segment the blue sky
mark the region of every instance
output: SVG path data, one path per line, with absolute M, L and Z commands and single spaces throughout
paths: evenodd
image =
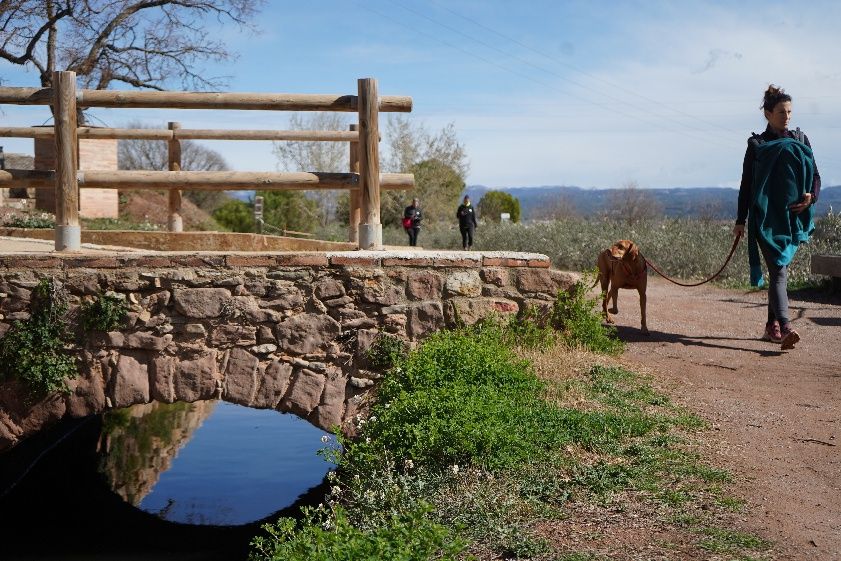
M 794 98 L 793 125 L 802 127 L 812 142 L 825 185 L 841 184 L 841 44 L 837 40 L 841 1 L 746 1 L 742 2 L 638 1 L 325 0 L 304 2 L 270 1 L 258 19 L 259 33 L 240 34 L 232 28 L 214 29 L 240 57 L 235 63 L 207 67 L 210 74 L 230 76 L 229 91 L 355 93 L 357 77 L 376 77 L 381 95 L 411 95 L 415 101 L 412 117 L 432 130 L 453 122 L 471 160 L 468 183 L 492 186 L 575 185 L 586 187 L 617 187 L 632 181 L 643 187 L 692 186 L 738 186 L 746 137 L 766 126 L 758 104 L 769 82 L 783 85 Z M 109 125 L 120 126 L 134 119 L 156 127 L 175 119 L 187 128 L 286 128 L 287 115 L 282 113 L 100 110 L 95 114 Z M 276 165 L 269 143 L 209 143 L 224 154 L 235 170 L 273 170 Z M 10 125 L 40 124 L 48 118 L 43 109 L 5 106 L 2 120 Z M 37 85 L 36 75 L 0 63 L 0 76 L 7 85 Z M 30 142 L 2 139 L 7 151 L 30 151 Z

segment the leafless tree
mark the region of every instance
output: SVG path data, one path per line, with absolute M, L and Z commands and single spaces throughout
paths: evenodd
M 609 193 L 604 213 L 610 219 L 624 222 L 629 225 L 634 225 L 646 221 L 662 217 L 664 209 L 662 204 L 650 193 L 640 188 L 636 182 L 631 181 L 626 183 L 620 188 Z
M 285 141 L 275 143 L 273 149 L 281 169 L 289 171 L 349 172 L 348 155 L 349 151 L 347 143 L 341 142 L 311 141 Z M 315 112 L 302 116 L 298 113 L 293 113 L 290 117 L 288 126 L 290 130 L 348 130 L 347 116 L 333 112 Z M 338 191 L 307 191 L 307 197 L 318 202 L 320 216 L 319 220 L 322 226 L 327 224 L 335 216 L 339 195 Z
M 43 87 L 51 86 L 53 70 L 75 71 L 83 88 L 106 89 L 115 81 L 136 87 L 161 90 L 168 84 L 179 81 L 184 89 L 208 89 L 220 86 L 224 78 L 207 76 L 201 73 L 199 62 L 228 60 L 233 57 L 224 44 L 206 31 L 204 24 L 209 17 L 221 22 L 230 22 L 242 28 L 251 28 L 250 22 L 265 0 L 0 0 L 0 57 L 13 64 L 35 67 Z
M 166 141 L 141 139 L 143 140 L 119 140 L 118 145 L 118 168 L 125 170 L 148 170 L 159 171 L 168 170 L 168 147 Z M 222 155 L 211 149 L 190 140 L 182 140 L 181 145 L 181 169 L 187 171 L 224 171 L 230 169 Z M 207 212 L 211 212 L 231 197 L 220 191 L 209 191 L 191 190 L 185 192 L 185 196 Z M 127 125 L 128 128 L 152 128 L 136 122 L 132 122 Z
M 389 115 L 386 121 L 384 140 L 385 148 L 383 161 L 385 170 L 398 173 L 414 172 L 416 176 L 416 186 L 413 192 L 381 191 L 381 218 L 384 225 L 399 224 L 404 208 L 413 197 L 419 198 L 426 222 L 445 222 L 453 219 L 469 168 L 465 146 L 458 140 L 454 124 L 450 123 L 437 132 L 431 134 L 422 124 L 400 115 Z

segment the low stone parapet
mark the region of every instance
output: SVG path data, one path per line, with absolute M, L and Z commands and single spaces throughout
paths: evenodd
M 559 291 L 567 289 L 579 278 L 576 274 L 553 270 L 545 255 L 506 252 L 356 251 L 351 252 L 95 254 L 0 255 L 0 338 L 16 320 L 28 319 L 31 291 L 44 276 L 60 281 L 71 297 L 70 319 L 82 303 L 108 291 L 123 296 L 131 309 L 125 327 L 119 331 L 89 334 L 76 350 L 80 373 L 67 396 L 54 395 L 31 407 L 24 406 L 23 393 L 13 381 L 0 385 L 0 449 L 8 448 L 43 426 L 66 415 L 83 416 L 139 403 L 222 399 L 254 408 L 271 408 L 297 415 L 322 428 L 347 427 L 373 388 L 378 374 L 368 371 L 365 353 L 379 333 L 387 333 L 414 345 L 429 334 L 461 322 L 471 324 L 488 315 L 513 315 L 532 305 L 549 307 Z

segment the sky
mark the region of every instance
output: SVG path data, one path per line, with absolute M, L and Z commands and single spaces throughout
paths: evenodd
M 205 65 L 208 74 L 229 76 L 226 91 L 356 94 L 357 78 L 376 77 L 381 95 L 410 95 L 414 101 L 410 118 L 433 132 L 452 122 L 470 160 L 467 184 L 500 187 L 555 185 L 612 188 L 634 183 L 642 188 L 718 186 L 738 187 L 747 137 L 767 124 L 759 107 L 768 83 L 782 85 L 793 98 L 792 126 L 799 126 L 809 137 L 825 185 L 841 185 L 841 43 L 837 40 L 841 1 L 732 1 L 392 0 L 269 1 L 257 19 L 258 30 L 242 33 L 232 26 L 207 28 L 240 56 L 232 63 Z M 124 127 L 130 120 L 165 128 L 167 121 L 179 121 L 184 128 L 287 128 L 287 113 L 103 109 L 95 111 L 96 123 Z M 207 142 L 224 155 L 233 169 L 259 171 L 278 169 L 271 142 Z M 46 108 L 6 106 L 0 118 L 8 127 L 41 124 L 50 118 Z M 0 62 L 0 78 L 6 86 L 37 86 L 37 74 Z M 9 152 L 31 152 L 31 140 L 0 139 Z

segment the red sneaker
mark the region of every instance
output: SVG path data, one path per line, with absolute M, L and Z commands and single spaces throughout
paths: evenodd
M 781 329 L 782 340 L 781 343 L 781 350 L 793 349 L 800 340 L 800 336 L 795 330 L 791 328 L 790 324 L 785 324 Z
M 774 321 L 766 324 L 764 333 L 761 340 L 777 343 L 782 343 L 783 339 L 780 328 L 779 324 L 775 319 Z

